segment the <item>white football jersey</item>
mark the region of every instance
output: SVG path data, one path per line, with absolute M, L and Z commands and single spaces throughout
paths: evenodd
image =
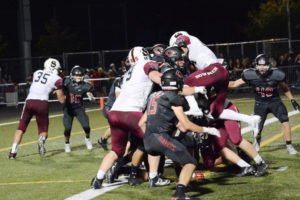
M 55 74 L 52 74 L 48 72 L 42 70 L 38 70 L 34 72 L 33 77 L 32 83 L 30 87 L 29 93 L 26 99 L 26 100 L 30 99 L 47 100 L 49 99 L 49 93 L 54 89 L 59 89 L 56 87 L 61 87 L 62 82 L 61 77 Z
M 139 112 L 142 112 L 146 106 L 148 96 L 151 90 L 153 83 L 146 73 L 145 74 L 144 68 L 145 64 L 150 61 L 141 61 L 134 66 L 131 66 L 131 67 L 124 75 L 122 84 L 122 88 L 120 94 L 113 105 L 114 106 L 110 109 L 114 111 Z
M 188 56 L 189 60 L 194 62 L 196 67 L 198 70 L 202 70 L 210 65 L 215 63 L 219 63 L 218 59 L 217 58 L 213 52 L 204 44 L 197 38 L 193 36 L 189 35 L 190 41 L 192 43 L 187 46 L 189 51 L 188 54 Z

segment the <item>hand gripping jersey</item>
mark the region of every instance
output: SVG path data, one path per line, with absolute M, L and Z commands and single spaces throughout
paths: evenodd
M 120 94 L 113 105 L 111 111 L 139 112 L 141 112 L 145 109 L 147 101 L 148 96 L 151 90 L 153 83 L 147 75 L 153 70 L 158 70 L 159 63 L 153 61 L 141 61 L 135 65 L 130 68 L 124 75 L 122 85 L 122 89 Z
M 181 106 L 185 107 L 187 102 L 185 100 L 183 96 L 180 96 L 172 91 L 159 91 L 150 95 L 149 100 L 147 107 L 147 123 L 146 132 L 149 133 L 164 133 L 171 134 L 177 129 L 176 126 L 178 122 L 178 120 L 174 112 L 171 107 L 174 106 Z
M 64 93 L 66 96 L 66 105 L 71 107 L 74 108 L 82 107 L 83 105 L 83 100 L 84 94 L 85 96 L 87 92 L 92 92 L 93 88 L 91 84 L 87 82 L 83 81 L 79 82 L 78 84 L 73 82 L 70 77 L 66 77 L 63 82 L 63 85 Z
M 27 100 L 31 99 L 44 100 L 48 100 L 49 98 L 49 94 L 52 90 L 57 89 L 61 89 L 62 87 L 62 80 L 58 75 L 49 73 L 42 70 L 36 70 L 33 75 L 33 79 L 32 83 L 30 87 L 29 93 L 26 99 Z
M 250 69 L 244 70 L 242 74 L 242 79 L 252 87 L 255 94 L 255 100 L 258 101 L 268 101 L 279 100 L 280 98 L 278 91 L 278 84 L 281 82 L 285 81 L 285 73 L 280 70 L 276 68 L 272 68 L 267 76 L 263 76 L 255 69 Z
M 210 65 L 215 63 L 219 63 L 218 59 L 217 58 L 213 52 L 204 44 L 197 38 L 193 36 L 189 35 L 190 43 L 187 47 L 189 51 L 188 52 L 188 57 L 190 61 L 194 63 L 194 64 L 198 70 L 202 70 L 209 66 Z

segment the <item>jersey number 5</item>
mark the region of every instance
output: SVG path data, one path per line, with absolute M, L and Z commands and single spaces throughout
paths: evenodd
M 148 115 L 155 115 L 157 110 L 157 101 L 156 101 L 159 97 L 161 95 L 155 95 L 157 96 L 153 96 L 150 100 L 150 102 L 148 108 Z

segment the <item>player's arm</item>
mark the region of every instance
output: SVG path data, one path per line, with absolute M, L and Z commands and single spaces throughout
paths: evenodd
M 156 83 L 160 85 L 161 83 L 161 79 L 162 73 L 161 73 L 157 70 L 159 70 L 159 65 L 161 65 L 157 62 L 154 61 L 151 61 L 147 62 L 144 66 L 144 71 L 153 82 Z
M 145 134 L 146 126 L 147 116 L 146 111 L 140 120 L 138 124 L 139 126 L 143 131 Z
M 228 88 L 235 88 L 239 87 L 244 84 L 247 83 L 241 78 L 235 81 L 229 81 Z
M 184 86 L 182 92 L 178 93 L 181 95 L 186 96 L 191 95 L 196 93 L 200 93 L 206 95 L 207 91 L 205 87 L 204 86 L 200 86 L 194 87 Z
M 65 103 L 65 99 L 64 94 L 62 89 L 59 89 L 55 91 L 58 101 L 62 104 Z
M 285 94 L 286 96 L 291 102 L 295 110 L 299 110 L 300 112 L 300 107 L 299 105 L 294 98 L 286 83 L 285 82 L 281 82 L 280 81 L 279 86 Z
M 178 123 L 177 126 L 181 131 L 185 132 L 188 130 L 199 133 L 203 133 L 204 132 L 208 133 L 212 135 L 216 135 L 216 136 L 220 137 L 220 134 L 218 130 L 214 128 L 205 127 L 199 126 L 190 121 L 183 111 L 183 107 L 181 106 L 173 106 L 171 107 L 174 112 L 176 116 L 179 121 L 179 125 Z
M 159 71 L 153 70 L 148 74 L 150 75 L 148 75 L 151 80 L 155 83 L 159 84 L 160 86 L 161 82 L 161 77 L 162 75 Z

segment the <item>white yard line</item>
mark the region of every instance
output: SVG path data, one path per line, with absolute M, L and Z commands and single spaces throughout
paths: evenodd
M 0 123 L 0 126 L 4 126 L 8 125 L 17 124 L 20 122 L 18 121 L 14 121 L 12 122 Z M 50 115 L 49 118 L 53 118 L 63 116 L 63 114 L 59 114 L 55 115 Z M 99 108 L 95 109 L 90 109 L 86 110 L 86 112 L 90 112 L 100 110 Z M 35 119 L 31 119 L 31 121 L 35 121 L 37 119 L 33 118 Z
M 107 192 L 122 186 L 124 184 L 128 182 L 128 181 L 124 176 L 120 176 L 118 180 L 120 180 L 120 182 L 118 182 L 110 184 L 104 183 L 102 188 L 100 189 L 94 190 L 96 189 L 89 189 L 80 193 L 74 195 L 65 199 L 66 200 L 89 200 L 101 195 Z

